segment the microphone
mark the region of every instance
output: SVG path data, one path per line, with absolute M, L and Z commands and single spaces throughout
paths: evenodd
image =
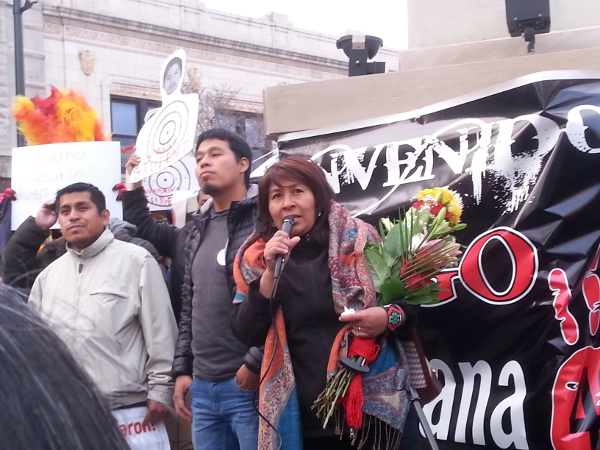
M 294 224 L 294 216 L 286 216 L 284 218 L 281 230 L 290 235 Z M 274 271 L 274 278 L 277 279 L 279 278 L 284 260 L 284 255 L 278 255 L 276 259 L 276 263 Z

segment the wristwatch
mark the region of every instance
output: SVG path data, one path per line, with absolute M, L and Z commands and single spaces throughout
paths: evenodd
M 403 310 L 400 306 L 393 304 L 382 306 L 386 311 L 388 315 L 388 323 L 387 328 L 388 326 L 389 331 L 395 331 L 403 322 L 405 314 Z

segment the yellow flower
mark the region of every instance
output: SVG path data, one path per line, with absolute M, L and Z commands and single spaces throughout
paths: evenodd
M 462 206 L 459 200 L 455 196 L 453 192 L 447 189 L 439 187 L 436 187 L 432 189 L 425 189 L 418 193 L 417 199 L 426 202 L 434 201 L 447 208 L 447 213 L 452 215 L 446 220 L 452 225 L 456 225 L 460 220 L 462 212 Z
M 452 226 L 458 224 L 460 220 L 462 213 L 462 209 L 460 203 L 456 199 L 452 199 L 446 206 L 447 210 L 447 214 L 448 213 L 452 215 L 447 219 Z
M 454 194 L 449 190 L 444 188 L 436 187 L 437 188 L 421 190 L 417 196 L 417 200 L 428 200 L 432 199 L 445 206 L 455 198 Z
M 442 203 L 445 207 L 453 201 L 455 201 L 455 197 L 453 193 L 450 191 L 446 189 L 440 188 L 435 188 L 435 190 L 438 190 L 437 194 L 438 202 L 440 198 Z
M 433 189 L 424 189 L 417 194 L 417 200 L 425 200 L 429 197 L 434 197 L 433 192 L 434 192 Z

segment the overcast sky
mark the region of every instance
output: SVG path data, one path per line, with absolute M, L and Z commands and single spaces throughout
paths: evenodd
M 223 11 L 239 15 L 257 18 L 261 17 L 270 12 L 275 12 L 286 14 L 295 27 L 340 37 L 347 34 L 347 30 L 359 31 L 364 34 L 378 36 L 384 40 L 384 48 L 401 49 L 405 48 L 404 12 L 406 0 L 257 0 L 202 0 L 209 9 Z

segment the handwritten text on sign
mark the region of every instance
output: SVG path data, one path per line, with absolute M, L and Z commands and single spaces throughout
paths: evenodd
M 12 188 L 16 191 L 17 200 L 13 202 L 11 228 L 15 229 L 29 216 L 35 216 L 43 203 L 54 199 L 56 192 L 64 187 L 77 182 L 88 182 L 98 187 L 106 195 L 107 207 L 111 213 L 111 217 L 122 218 L 122 208 L 112 191 L 112 187 L 121 181 L 120 168 L 120 146 L 118 142 L 77 142 L 73 143 L 52 144 L 14 148 L 12 159 Z

